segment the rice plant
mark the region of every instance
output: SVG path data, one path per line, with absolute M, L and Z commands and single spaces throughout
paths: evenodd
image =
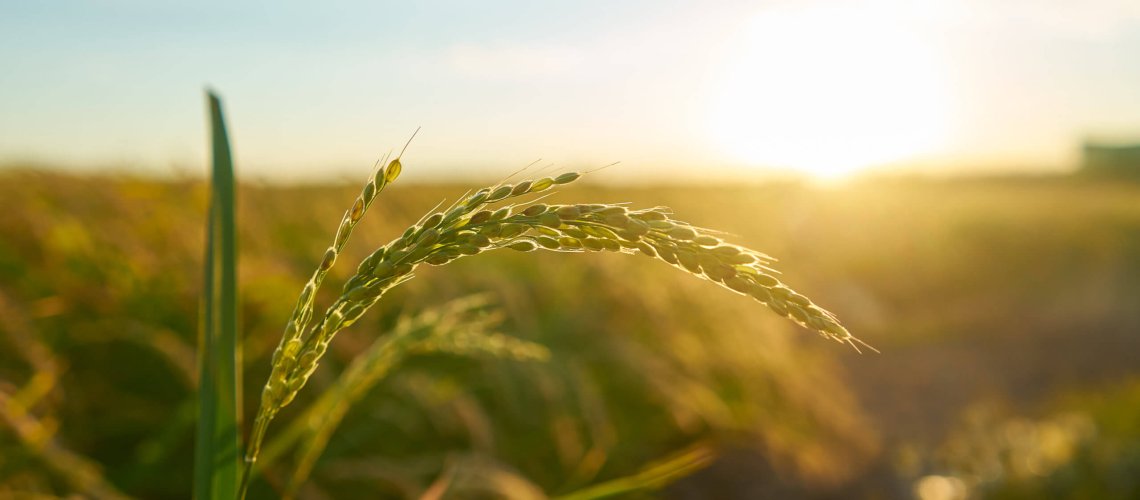
M 340 296 L 314 321 L 315 301 L 318 289 L 344 249 L 354 229 L 381 191 L 401 175 L 403 150 L 394 160 L 380 163 L 340 221 L 336 235 L 307 284 L 303 288 L 272 358 L 269 377 L 262 392 L 245 456 L 241 495 L 246 491 L 271 422 L 282 409 L 291 403 L 313 373 L 336 334 L 354 323 L 389 290 L 411 279 L 421 265 L 442 266 L 457 260 L 495 250 L 572 252 L 606 252 L 640 255 L 660 260 L 696 277 L 713 282 L 734 293 L 750 296 L 775 312 L 823 336 L 858 348 L 859 341 L 839 323 L 835 316 L 781 282 L 772 266 L 775 259 L 757 251 L 724 241 L 717 232 L 695 226 L 676 218 L 668 207 L 633 208 L 622 204 L 544 204 L 537 195 L 577 181 L 583 173 L 572 172 L 509 183 L 505 180 L 463 196 L 444 209 L 431 211 L 401 234 L 363 259 L 343 286 Z

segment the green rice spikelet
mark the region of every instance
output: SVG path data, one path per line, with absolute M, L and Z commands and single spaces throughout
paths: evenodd
M 574 219 L 578 218 L 581 214 L 580 210 L 576 206 L 572 205 L 564 205 L 557 208 L 554 212 L 560 217 L 564 219 Z
M 402 165 L 398 157 L 392 160 L 384 171 L 384 178 L 386 183 L 390 183 L 398 178 L 402 171 Z
M 526 208 L 522 213 L 525 216 L 530 217 L 534 217 L 541 214 L 547 210 L 547 206 L 543 204 L 535 204 Z
M 588 237 L 581 240 L 582 244 L 587 249 L 595 251 L 599 251 L 603 249 L 602 240 L 597 238 Z
M 690 240 L 696 237 L 696 232 L 688 227 L 678 226 L 668 230 L 667 234 L 672 238 L 683 241 Z
M 582 248 L 582 244 L 580 240 L 576 238 L 567 236 L 563 236 L 558 239 L 559 244 L 563 247 L 568 248 L 575 249 Z
M 537 221 L 541 225 L 552 228 L 557 228 L 562 224 L 562 220 L 556 213 L 552 212 L 545 212 L 538 216 Z
M 466 205 L 469 207 L 474 207 L 480 205 L 486 201 L 490 193 L 488 189 L 485 188 L 480 190 L 473 195 L 467 200 Z
M 507 245 L 507 249 L 508 248 L 519 251 L 525 252 L 529 252 L 537 249 L 537 245 L 529 240 L 521 240 Z
M 333 248 L 329 248 L 324 255 L 319 267 L 322 271 L 326 271 L 330 269 L 334 264 L 337 256 L 337 252 Z
M 531 185 L 531 181 L 527 180 L 529 181 L 524 181 L 514 186 L 510 193 L 511 196 L 520 196 L 529 192 Z
M 357 199 L 350 210 L 349 219 L 353 222 L 358 222 L 363 215 L 365 207 L 365 202 L 363 198 L 357 198 Z
M 487 201 L 491 202 L 500 200 L 510 195 L 514 186 L 509 185 L 509 184 L 500 186 L 493 190 L 488 196 Z
M 502 229 L 499 235 L 504 238 L 512 238 L 522 234 L 527 231 L 528 227 L 522 224 L 512 223 L 507 223 L 502 225 Z
M 433 228 L 439 225 L 443 219 L 443 215 L 440 213 L 435 213 L 426 219 L 423 224 L 423 228 Z
M 550 237 L 544 236 L 538 236 L 535 240 L 538 244 L 547 249 L 555 250 L 560 248 L 560 245 L 558 241 Z
M 511 207 L 503 207 L 493 212 L 490 218 L 491 221 L 499 221 L 504 219 L 510 215 Z
M 491 218 L 492 212 L 488 210 L 482 210 L 472 215 L 469 221 L 469 224 L 480 224 L 487 221 Z
M 554 185 L 554 180 L 548 177 L 546 177 L 533 182 L 529 192 L 534 193 L 546 190 L 547 189 Z
M 656 257 L 657 253 L 651 245 L 642 241 L 636 241 L 635 245 L 641 253 L 647 256 L 652 257 Z
M 553 182 L 556 184 L 566 184 L 574 181 L 578 179 L 581 174 L 574 172 L 566 172 L 554 178 Z

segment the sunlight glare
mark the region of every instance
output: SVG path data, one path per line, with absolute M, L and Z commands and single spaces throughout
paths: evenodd
M 734 160 L 753 166 L 792 169 L 821 178 L 845 177 L 866 168 L 904 160 L 938 147 L 947 134 L 948 98 L 939 60 L 922 33 L 895 8 L 872 8 L 860 2 L 859 7 L 834 5 L 776 7 L 763 12 L 750 22 L 735 44 L 711 96 L 709 131 L 719 148 Z

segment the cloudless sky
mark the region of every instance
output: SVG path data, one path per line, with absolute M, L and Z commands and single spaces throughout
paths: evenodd
M 205 171 L 204 87 L 216 88 L 225 99 L 240 172 L 249 177 L 291 179 L 365 176 L 375 158 L 401 145 L 417 126 L 424 127 L 408 155 L 408 174 L 423 179 L 446 175 L 496 177 L 538 158 L 570 169 L 621 161 L 623 175 L 641 178 L 703 178 L 788 167 L 828 175 L 882 165 L 907 165 L 938 172 L 980 168 L 1057 170 L 1071 165 L 1082 137 L 1140 141 L 1140 1 L 1122 0 L 763 1 L 385 2 L 264 2 L 103 0 L 4 2 L 0 9 L 0 162 L 32 161 L 81 170 L 116 169 L 163 173 Z

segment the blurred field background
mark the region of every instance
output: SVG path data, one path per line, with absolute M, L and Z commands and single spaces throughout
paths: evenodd
M 592 183 L 558 192 L 551 200 L 667 205 L 688 222 L 727 231 L 730 239 L 778 257 L 787 282 L 837 314 L 854 333 L 883 352 L 863 355 L 799 329 L 757 304 L 645 258 L 601 254 L 561 255 L 497 252 L 422 271 L 337 339 L 313 380 L 270 432 L 279 431 L 361 351 L 400 317 L 451 299 L 483 291 L 504 319 L 499 331 L 549 347 L 552 357 L 544 362 L 433 354 L 412 357 L 352 408 L 317 464 L 305 498 L 417 498 L 450 466 L 502 491 L 560 493 L 635 472 L 641 465 L 696 445 L 717 451 L 712 465 L 658 493 L 665 498 L 1136 498 L 1140 486 L 1140 184 L 1044 176 L 945 180 L 884 179 L 827 187 L 788 182 L 725 185 L 617 187 Z M 137 498 L 186 498 L 191 479 L 195 339 L 207 192 L 201 181 L 77 175 L 9 167 L 0 177 L 0 497 L 34 491 L 33 498 L 114 490 Z M 289 186 L 246 183 L 239 191 L 241 327 L 244 336 L 247 419 L 291 306 L 358 185 Z M 358 261 L 440 201 L 461 195 L 469 186 L 396 184 L 377 201 L 330 279 L 342 281 Z M 252 493 L 269 498 L 288 472 L 286 455 Z

